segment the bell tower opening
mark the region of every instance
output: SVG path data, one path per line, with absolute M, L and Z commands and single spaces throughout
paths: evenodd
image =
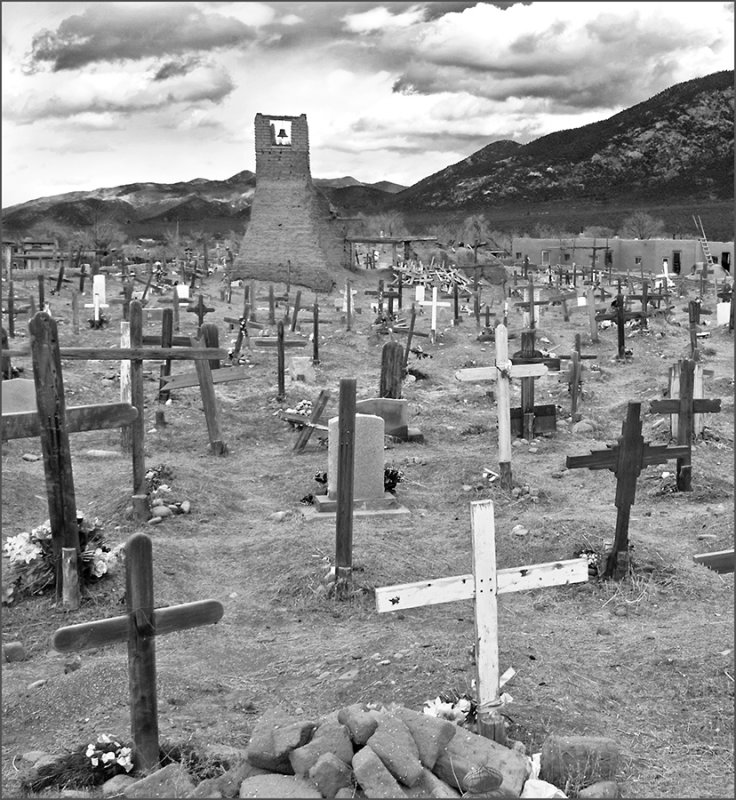
M 290 146 L 292 142 L 291 133 L 291 121 L 285 120 L 271 120 L 270 123 L 272 144 L 279 146 Z

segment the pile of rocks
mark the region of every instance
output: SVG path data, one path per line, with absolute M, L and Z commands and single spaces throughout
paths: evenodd
M 566 797 L 561 788 L 573 789 L 579 798 L 620 798 L 619 786 L 613 779 L 618 767 L 619 749 L 609 738 L 549 736 L 538 759 L 528 757 L 521 742 L 508 747 L 482 737 L 447 720 L 394 705 L 379 707 L 354 704 L 318 719 L 299 719 L 277 708 L 259 719 L 242 759 L 222 775 L 195 784 L 182 765 L 174 763 L 143 778 L 118 775 L 102 787 L 103 796 L 132 798 L 195 797 L 323 798 L 482 797 L 494 798 L 531 797 Z

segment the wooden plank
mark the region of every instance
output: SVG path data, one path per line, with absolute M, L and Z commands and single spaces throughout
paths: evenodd
M 733 573 L 736 569 L 736 555 L 734 549 L 730 549 L 708 553 L 697 554 L 693 556 L 693 560 L 697 563 L 699 563 L 720 574 L 728 574 Z
M 161 389 L 165 391 L 169 391 L 192 387 L 199 385 L 199 379 L 196 370 L 188 372 L 169 376 Z M 249 367 L 238 367 L 224 368 L 211 373 L 213 383 L 216 384 L 246 379 L 249 375 Z
M 497 368 L 495 364 L 490 366 L 462 369 L 455 372 L 455 378 L 462 382 L 476 382 L 496 380 L 497 374 Z M 511 361 L 511 370 L 510 374 L 512 378 L 521 378 L 540 377 L 548 373 L 549 369 L 545 364 L 537 363 L 515 364 Z
M 677 414 L 680 410 L 680 400 L 676 399 L 650 400 L 650 412 L 669 414 Z M 715 413 L 721 411 L 721 399 L 695 399 L 693 402 L 693 413 Z
M 107 619 L 82 623 L 65 627 L 56 631 L 52 640 L 53 647 L 60 652 L 71 652 L 91 648 L 101 647 L 127 641 L 129 619 L 128 614 Z M 218 601 L 211 599 L 153 610 L 153 635 L 158 636 L 207 624 L 216 623 L 222 618 L 224 611 L 222 604 Z
M 90 405 L 71 407 L 66 408 L 66 429 L 68 433 L 93 430 L 115 428 L 130 424 L 137 416 L 137 409 L 127 403 L 116 403 L 104 405 Z M 42 430 L 41 422 L 37 411 L 28 412 L 14 412 L 2 415 L 2 439 L 6 440 L 39 436 Z
M 223 359 L 227 357 L 227 351 L 220 348 L 170 348 L 134 346 L 129 348 L 113 348 L 63 347 L 59 348 L 61 358 L 69 360 L 116 360 L 198 360 Z M 22 347 L 6 352 L 10 357 L 26 356 L 30 354 L 30 347 Z M 306 342 L 302 342 L 299 346 L 306 346 Z
M 468 574 L 432 580 L 375 588 L 376 608 L 380 612 L 412 608 L 474 598 L 475 590 L 473 574 Z M 588 577 L 588 561 L 584 558 L 561 561 L 497 570 L 497 594 L 502 594 L 545 587 L 564 585 L 586 581 Z
M 250 340 L 251 345 L 257 347 L 278 347 L 279 345 L 278 337 L 252 337 Z M 306 347 L 308 343 L 307 340 L 294 340 L 284 339 L 283 344 L 284 349 Z
M 130 426 L 132 459 L 133 495 L 146 494 L 145 473 L 146 475 L 144 446 L 145 442 L 145 403 L 143 379 L 143 361 L 133 358 L 130 362 L 130 377 L 131 404 L 138 409 L 138 415 Z M 129 329 L 131 349 L 138 349 L 143 335 L 142 304 L 138 301 L 132 301 L 129 310 Z
M 222 437 L 219 408 L 214 390 L 213 375 L 209 361 L 196 360 L 195 366 L 199 381 L 201 397 L 203 404 L 205 417 L 211 449 L 215 455 L 225 455 L 227 450 Z M 197 348 L 205 349 L 204 339 L 199 340 L 192 340 L 192 344 Z

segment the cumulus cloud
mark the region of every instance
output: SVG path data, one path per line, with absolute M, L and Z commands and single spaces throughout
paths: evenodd
M 92 4 L 82 13 L 65 18 L 54 31 L 43 30 L 33 36 L 31 47 L 26 59 L 25 69 L 28 74 L 48 67 L 54 72 L 78 69 L 98 62 L 135 61 L 154 56 L 177 55 L 247 44 L 255 39 L 254 29 L 238 19 L 210 11 L 206 13 L 195 4 L 183 3 L 164 3 L 122 4 L 105 2 Z
M 167 61 L 159 66 L 153 78 L 154 81 L 159 81 L 166 80 L 175 76 L 185 75 L 192 71 L 200 63 L 200 59 L 192 57 L 178 59 Z

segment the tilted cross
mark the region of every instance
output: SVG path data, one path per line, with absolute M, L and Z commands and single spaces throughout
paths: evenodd
M 57 651 L 69 652 L 127 642 L 131 725 L 135 767 L 145 772 L 155 769 L 159 761 L 158 716 L 156 683 L 155 642 L 156 636 L 218 622 L 224 614 L 223 604 L 213 599 L 154 609 L 152 544 L 149 535 L 137 533 L 129 538 L 125 546 L 126 596 L 127 615 L 62 627 L 54 633 L 52 644 Z
M 608 560 L 605 571 L 605 577 L 619 577 L 626 571 L 628 564 L 628 531 L 631 507 L 634 503 L 637 478 L 644 467 L 678 458 L 689 458 L 690 447 L 680 446 L 653 445 L 644 442 L 640 416 L 641 402 L 628 402 L 627 416 L 616 444 L 603 451 L 592 451 L 589 455 L 567 456 L 566 468 L 587 468 L 592 470 L 609 469 L 614 473 L 617 479 L 615 502 L 617 517 L 613 550 Z
M 696 373 L 699 373 L 702 380 L 702 368 L 691 360 L 682 360 L 671 370 L 670 389 L 670 399 L 650 401 L 650 411 L 654 413 L 667 413 L 671 415 L 671 433 L 677 440 L 678 445 L 683 445 L 690 449 L 693 436 L 696 432 L 695 415 L 721 412 L 721 399 L 696 398 Z M 690 451 L 686 458 L 677 458 L 677 487 L 679 491 L 692 491 L 691 480 L 692 472 Z
M 498 638 L 497 595 L 532 589 L 586 582 L 589 574 L 587 559 L 582 558 L 497 570 L 496 562 L 494 506 L 492 499 L 470 502 L 472 549 L 472 573 L 375 589 L 376 609 L 379 613 L 469 599 L 474 601 L 477 705 L 478 711 L 479 734 L 503 742 L 503 724 L 499 712 L 502 702 L 499 695 L 500 689 Z

